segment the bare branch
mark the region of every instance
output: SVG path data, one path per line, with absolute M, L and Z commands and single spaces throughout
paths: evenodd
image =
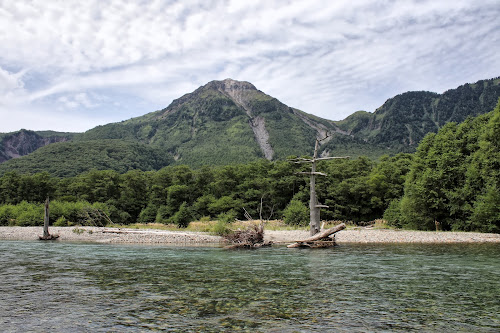
M 296 174 L 314 175 L 317 175 L 326 176 L 328 175 L 322 172 L 314 171 L 316 172 L 297 172 Z
M 343 157 L 326 157 L 316 158 L 315 161 L 325 160 L 336 159 L 350 159 L 350 156 L 347 156 Z

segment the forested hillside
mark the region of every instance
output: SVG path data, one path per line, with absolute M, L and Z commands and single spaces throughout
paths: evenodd
M 124 173 L 130 170 L 157 170 L 173 162 L 173 157 L 157 148 L 135 142 L 129 142 L 121 140 L 95 140 L 83 142 L 63 142 L 47 145 L 22 158 L 12 159 L 0 165 L 0 174 L 13 170 L 22 174 L 32 174 L 42 172 L 46 172 L 52 176 L 59 177 L 71 177 L 93 169 L 102 170 L 114 170 L 120 173 Z
M 406 92 L 388 100 L 372 114 L 365 112 L 358 112 L 341 121 L 336 123 L 339 127 L 357 137 L 365 139 L 368 143 L 380 144 L 409 151 L 407 147 L 416 147 L 425 135 L 430 132 L 436 132 L 448 122 L 460 123 L 469 117 L 474 117 L 491 111 L 495 106 L 500 96 L 500 78 L 482 80 L 472 84 L 466 84 L 454 89 L 449 90 L 441 94 L 423 91 L 419 92 Z

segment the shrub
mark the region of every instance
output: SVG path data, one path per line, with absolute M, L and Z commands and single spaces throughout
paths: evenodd
M 290 225 L 307 226 L 309 222 L 309 210 L 301 201 L 293 199 L 288 205 L 285 209 L 283 215 L 283 219 L 286 224 Z
M 169 219 L 168 220 L 169 215 L 168 211 L 169 211 L 167 206 L 163 205 L 159 207 L 156 215 L 156 219 L 155 222 L 164 224 L 168 223 Z
M 43 225 L 44 211 L 43 204 L 32 204 L 24 201 L 19 204 L 15 206 L 14 213 L 15 211 L 15 220 L 16 220 L 15 224 L 18 226 L 39 226 Z
M 140 213 L 138 218 L 138 222 L 140 223 L 144 223 L 155 222 L 157 214 L 158 208 L 153 205 L 149 205 L 143 209 Z
M 63 216 L 62 216 L 58 218 L 54 224 L 54 226 L 63 227 L 68 226 L 69 224 L 67 219 Z
M 392 200 L 387 208 L 384 213 L 383 218 L 387 223 L 389 225 L 398 228 L 402 228 L 403 224 L 402 219 L 400 205 L 400 201 L 399 199 L 397 200 Z
M 119 221 L 115 221 L 115 223 L 123 224 L 127 224 L 131 223 L 132 219 L 131 215 L 128 213 L 124 211 L 119 211 L 118 216 Z
M 211 217 L 209 216 L 202 216 L 199 221 L 202 222 L 207 222 L 211 221 Z
M 56 222 L 62 217 L 68 222 L 76 223 L 80 223 L 80 219 L 81 213 L 84 207 L 90 205 L 88 202 L 84 201 L 73 202 L 69 202 L 63 201 L 55 200 L 50 202 L 50 220 Z
M 14 206 L 12 205 L 3 205 L 1 206 L 0 207 L 0 225 L 2 226 L 6 226 L 12 223 L 14 219 L 14 211 L 13 213 Z
M 219 214 L 217 218 L 217 222 L 212 226 L 210 232 L 216 235 L 223 236 L 225 236 L 232 232 L 232 230 L 229 226 L 229 224 L 233 222 L 236 218 L 237 214 L 234 210 L 230 210 L 230 211 L 223 213 Z
M 178 227 L 183 228 L 187 227 L 192 218 L 191 217 L 191 213 L 189 208 L 188 207 L 186 202 L 183 202 L 179 208 L 179 209 L 174 215 L 172 218 L 172 222 L 176 224 Z

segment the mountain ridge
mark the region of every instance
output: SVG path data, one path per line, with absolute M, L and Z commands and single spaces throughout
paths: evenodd
M 152 146 L 155 150 L 163 153 L 169 162 L 171 156 L 177 164 L 185 164 L 196 167 L 208 164 L 221 164 L 244 163 L 260 158 L 271 160 L 283 159 L 291 155 L 311 155 L 316 138 L 322 138 L 329 134 L 328 140 L 323 141 L 320 150 L 322 156 L 348 153 L 352 156 L 366 155 L 375 158 L 384 154 L 393 154 L 399 152 L 412 152 L 426 133 L 435 132 L 449 121 L 461 122 L 470 116 L 475 116 L 493 110 L 500 95 L 500 77 L 448 89 L 442 94 L 424 91 L 406 92 L 389 99 L 374 112 L 358 111 L 339 121 L 328 120 L 285 105 L 277 99 L 259 90 L 249 82 L 230 79 L 210 82 L 174 100 L 166 108 L 124 121 L 98 126 L 83 133 L 71 133 L 18 131 L 29 135 L 17 136 L 26 140 L 17 151 L 5 141 L 7 137 L 15 141 L 16 133 L 1 134 L 0 161 L 21 155 L 32 152 L 44 145 L 59 141 L 86 142 L 98 140 L 123 140 Z M 135 151 L 147 151 L 134 147 Z M 8 170 L 8 164 L 1 167 Z

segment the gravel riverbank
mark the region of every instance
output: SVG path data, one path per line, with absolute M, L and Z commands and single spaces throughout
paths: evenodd
M 59 235 L 58 241 L 81 242 L 111 243 L 164 244 L 196 244 L 219 243 L 222 239 L 218 236 L 214 236 L 206 233 L 194 232 L 184 232 L 170 231 L 151 229 L 136 229 L 96 227 L 50 227 L 49 232 L 54 235 Z M 37 240 L 43 233 L 43 227 L 0 227 L 0 239 L 9 240 Z
M 216 244 L 222 241 L 221 237 L 211 235 L 207 233 L 195 232 L 167 231 L 163 230 L 149 229 L 106 228 L 98 227 L 50 227 L 50 233 L 59 235 L 58 241 L 73 241 L 105 243 L 172 244 Z M 336 234 L 336 243 L 500 243 L 500 234 L 461 232 L 442 232 L 420 231 L 392 230 L 363 228 L 343 230 Z M 36 240 L 43 234 L 42 227 L 0 227 L 0 239 L 9 240 Z M 309 231 L 297 230 L 283 230 L 277 231 L 265 230 L 265 240 L 277 243 L 289 243 L 309 237 Z
M 500 243 L 500 234 L 465 232 L 444 232 L 422 231 L 392 230 L 384 229 L 359 228 L 343 230 L 337 233 L 335 238 L 337 243 L 430 243 Z M 266 238 L 276 243 L 297 241 L 309 237 L 309 232 L 297 230 L 295 231 L 271 231 L 266 231 Z

